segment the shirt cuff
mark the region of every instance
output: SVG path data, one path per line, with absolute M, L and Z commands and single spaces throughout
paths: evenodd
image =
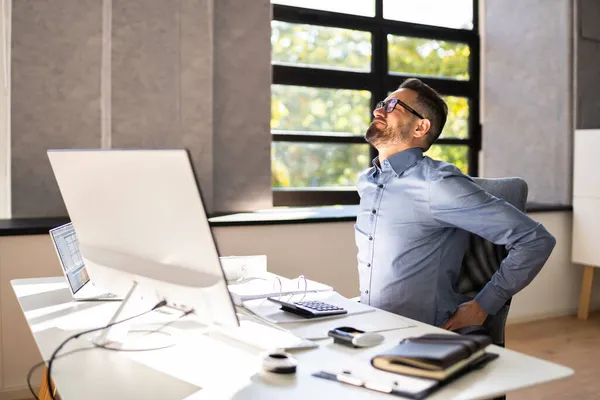
M 502 307 L 508 299 L 503 296 L 499 295 L 492 284 L 488 283 L 476 296 L 475 299 L 478 304 L 487 314 L 491 315 L 495 315 Z

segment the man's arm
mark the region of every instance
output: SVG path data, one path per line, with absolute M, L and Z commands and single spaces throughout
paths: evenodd
M 444 226 L 457 227 L 476 234 L 496 244 L 505 245 L 508 250 L 508 256 L 503 260 L 499 269 L 475 298 L 476 303 L 488 314 L 496 314 L 506 301 L 530 283 L 539 272 L 549 257 L 556 243 L 555 238 L 540 224 L 507 202 L 491 195 L 483 190 L 467 177 L 457 174 L 443 177 L 430 181 L 430 210 L 435 219 Z

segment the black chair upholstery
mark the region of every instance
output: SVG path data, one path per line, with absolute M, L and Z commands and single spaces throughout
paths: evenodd
M 487 284 L 493 275 L 499 268 L 502 261 L 507 255 L 507 251 L 504 246 L 495 244 L 472 233 L 469 246 L 463 259 L 458 286 L 459 292 L 472 298 Z M 528 192 L 528 185 L 522 178 L 473 178 L 476 184 L 489 193 L 496 197 L 503 199 L 521 211 L 525 211 Z M 489 315 L 483 325 L 489 331 L 493 343 L 504 347 L 505 340 L 504 329 L 510 305 L 510 298 L 503 308 L 494 316 Z

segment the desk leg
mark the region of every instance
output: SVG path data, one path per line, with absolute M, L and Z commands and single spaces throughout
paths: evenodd
M 47 367 L 45 367 L 40 388 L 38 395 L 39 400 L 51 400 L 52 398 L 50 394 L 50 389 L 48 388 L 47 381 Z M 55 398 L 59 398 L 56 394 L 56 389 L 54 383 L 52 382 L 52 390 L 55 397 Z
M 581 320 L 587 320 L 589 315 L 589 309 L 591 298 L 592 285 L 593 281 L 595 267 L 587 265 L 584 270 L 582 282 L 578 314 L 578 318 Z

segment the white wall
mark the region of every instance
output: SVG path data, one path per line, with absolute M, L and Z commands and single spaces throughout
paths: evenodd
M 240 255 L 267 254 L 269 270 L 288 277 L 304 274 L 309 278 L 331 284 L 343 295 L 350 297 L 358 295 L 358 277 L 356 266 L 352 222 L 334 223 L 250 226 L 244 227 L 219 227 L 214 230 L 217 243 L 222 255 Z M 48 235 L 0 237 L 0 357 L 2 361 L 0 379 L 2 386 L 0 399 L 19 398 L 14 396 L 26 395 L 25 380 L 28 369 L 40 360 L 38 352 L 10 285 L 10 279 L 60 275 L 60 268 Z M 547 264 L 532 284 L 514 298 L 508 322 L 528 320 L 563 314 L 574 314 L 577 309 L 582 268 L 571 264 L 570 258 L 571 238 L 571 213 L 566 212 L 532 214 L 533 218 L 543 223 L 557 238 L 557 245 Z M 592 308 L 600 309 L 600 279 L 595 280 Z M 39 383 L 39 376 L 33 380 Z
M 571 240 L 572 214 L 566 212 L 560 213 L 546 213 L 532 214 L 533 218 L 541 222 L 557 239 L 557 244 L 550 258 L 540 273 L 528 287 L 514 297 L 508 319 L 509 323 L 544 318 L 549 316 L 575 314 L 577 310 L 583 269 L 582 265 L 572 265 L 571 260 Z M 592 302 L 592 309 L 600 309 L 600 279 L 596 279 L 594 283 Z

